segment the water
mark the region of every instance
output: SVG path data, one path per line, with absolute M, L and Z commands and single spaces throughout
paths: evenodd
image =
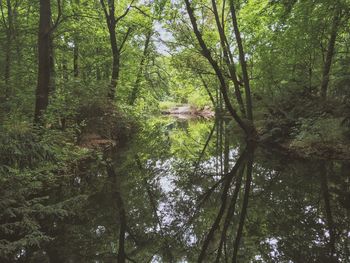
M 89 160 L 71 177 L 50 188 L 50 199 L 58 202 L 66 200 L 68 212 L 62 216 L 50 215 L 39 220 L 41 230 L 53 238 L 45 242 L 17 252 L 17 259 L 10 262 L 186 262 L 350 262 L 350 163 L 339 161 L 306 160 L 292 159 L 280 153 L 245 145 L 232 122 L 225 120 L 210 121 L 198 120 L 177 120 L 169 118 L 153 118 L 127 144 L 112 154 L 106 164 Z

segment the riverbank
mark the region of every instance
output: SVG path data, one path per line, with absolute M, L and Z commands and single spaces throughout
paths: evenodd
M 345 102 L 328 99 L 326 101 L 315 95 L 294 94 L 284 98 L 281 102 L 271 103 L 259 108 L 262 114 L 258 115 L 257 125 L 260 141 L 268 147 L 275 147 L 290 154 L 304 158 L 309 158 L 346 160 L 350 159 L 350 124 L 349 120 L 350 112 L 350 106 Z

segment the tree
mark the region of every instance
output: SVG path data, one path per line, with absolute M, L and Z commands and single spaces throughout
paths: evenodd
M 39 123 L 44 110 L 47 108 L 48 104 L 50 88 L 51 73 L 50 68 L 51 63 L 50 50 L 52 46 L 50 42 L 52 41 L 51 36 L 51 1 L 40 0 L 40 17 L 38 37 L 38 81 L 36 93 L 36 99 L 34 121 L 35 123 Z
M 129 12 L 132 4 L 135 0 L 130 3 L 124 12 L 124 13 L 116 17 L 115 0 L 108 1 L 106 6 L 105 0 L 100 0 L 101 5 L 104 12 L 109 34 L 112 54 L 112 71 L 110 84 L 108 94 L 108 98 L 113 101 L 114 100 L 118 83 L 120 70 L 120 60 L 121 54 L 123 47 L 129 36 L 131 32 L 131 27 L 129 27 L 122 38 L 122 40 L 118 39 L 116 31 L 118 24 Z
M 201 32 L 198 27 L 197 20 L 194 13 L 194 10 L 189 0 L 185 0 L 186 7 L 192 26 L 194 33 L 200 46 L 202 55 L 206 58 L 212 67 L 220 83 L 220 89 L 227 108 L 231 115 L 234 119 L 244 131 L 249 140 L 256 138 L 256 132 L 252 120 L 253 120 L 250 87 L 242 42 L 238 28 L 234 6 L 231 0 L 230 7 L 231 13 L 236 40 L 239 50 L 239 54 L 243 76 L 244 83 L 246 94 L 246 104 L 248 121 L 244 121 L 238 114 L 231 102 L 228 93 L 228 86 L 225 79 L 225 75 L 218 63 L 213 57 L 210 50 L 204 40 Z M 237 84 L 238 81 L 228 54 L 229 47 L 227 47 L 226 38 L 219 20 L 215 1 L 213 0 L 212 4 L 220 37 L 221 42 L 225 55 L 227 63 L 230 69 L 231 79 L 232 77 L 235 84 L 236 92 L 238 101 L 241 106 L 241 110 L 244 114 L 245 112 L 242 107 L 242 103 L 238 89 Z
M 4 12 L 3 2 L 1 0 L 0 5 L 1 13 L 3 25 L 5 29 L 6 33 L 6 53 L 4 75 L 4 80 L 6 88 L 5 91 L 5 97 L 9 97 L 11 92 L 10 81 L 11 72 L 12 56 L 12 51 L 13 45 L 12 47 L 14 33 L 14 29 L 13 14 L 16 10 L 14 10 L 18 8 L 19 2 L 17 1 L 15 2 L 15 6 L 13 7 L 11 2 L 10 0 L 6 0 L 7 14 L 7 20 L 6 20 Z
M 53 63 L 53 55 L 52 34 L 54 30 L 58 25 L 61 15 L 61 5 L 60 0 L 57 0 L 58 9 L 58 13 L 56 22 L 52 26 L 51 15 L 51 0 L 40 0 L 40 15 L 38 35 L 38 79 L 36 93 L 36 98 L 34 119 L 34 123 L 38 124 L 41 120 L 42 115 L 48 106 L 50 89 L 52 83 Z
M 324 63 L 323 70 L 322 80 L 321 85 L 321 97 L 326 100 L 327 94 L 330 75 L 330 72 L 334 55 L 335 51 L 335 45 L 340 23 L 341 22 L 342 10 L 339 4 L 340 3 L 336 4 L 332 21 L 330 36 L 326 53 L 326 59 Z
M 132 88 L 131 94 L 129 98 L 129 104 L 133 106 L 137 98 L 137 96 L 139 92 L 141 81 L 142 76 L 144 72 L 144 69 L 147 57 L 149 53 L 149 47 L 151 42 L 151 38 L 153 34 L 153 29 L 149 29 L 145 36 L 145 40 L 143 52 L 142 57 L 140 61 L 139 68 L 139 70 L 137 74 L 135 82 Z

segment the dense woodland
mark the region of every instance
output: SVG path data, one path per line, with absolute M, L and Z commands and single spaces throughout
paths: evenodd
M 150 1 L 128 0 L 0 0 L 0 262 L 323 262 L 350 262 L 350 169 L 350 0 L 156 0 Z M 185 109 L 186 121 L 175 119 L 179 109 Z

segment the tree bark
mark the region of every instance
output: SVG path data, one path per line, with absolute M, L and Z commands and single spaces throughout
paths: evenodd
M 329 234 L 329 243 L 330 251 L 329 255 L 332 259 L 334 257 L 336 252 L 335 243 L 335 237 L 336 233 L 334 223 L 331 206 L 331 196 L 329 191 L 328 182 L 328 170 L 326 165 L 323 161 L 320 166 L 321 170 L 321 188 L 324 201 L 326 216 L 326 221 L 328 226 Z
M 245 54 L 242 41 L 241 36 L 238 25 L 236 14 L 236 12 L 233 0 L 230 0 L 230 8 L 232 19 L 233 26 L 236 40 L 239 52 L 239 58 L 241 66 L 245 91 L 246 106 L 247 112 L 247 116 L 249 120 L 253 121 L 252 104 L 251 95 L 251 91 L 248 74 L 247 65 L 245 58 Z
M 112 69 L 111 80 L 109 89 L 108 93 L 108 97 L 112 100 L 114 100 L 117 86 L 119 78 L 120 64 L 120 54 L 117 43 L 115 30 L 116 26 L 115 25 L 115 20 L 110 26 L 109 30 L 112 54 Z M 112 21 L 116 19 L 114 19 L 113 17 Z
M 117 262 L 120 263 L 125 263 L 126 261 L 125 245 L 126 233 L 127 225 L 126 216 L 126 212 L 124 202 L 121 191 L 121 182 L 119 177 L 115 172 L 112 164 L 108 162 L 107 167 L 107 172 L 110 177 L 113 178 L 114 182 L 113 186 L 114 186 L 115 191 L 113 193 L 113 197 L 115 201 L 116 199 L 116 208 L 118 211 L 118 217 L 120 224 L 119 234 L 118 249 Z
M 236 204 L 241 187 L 242 180 L 244 175 L 245 167 L 244 165 L 240 170 L 238 176 L 239 177 L 236 177 L 235 189 L 231 199 L 224 223 L 219 245 L 217 253 L 216 261 L 214 262 L 218 263 L 220 262 L 220 258 L 221 256 L 224 243 L 226 240 L 226 235 L 231 222 L 233 219 L 235 212 Z
M 221 196 L 221 205 L 218 213 L 215 220 L 210 229 L 203 243 L 203 245 L 200 254 L 198 258 L 198 263 L 200 263 L 204 261 L 208 247 L 210 243 L 213 238 L 216 231 L 219 228 L 221 220 L 224 214 L 227 205 L 228 193 L 229 190 L 233 179 L 237 172 L 244 163 L 245 162 L 246 152 L 244 151 L 241 155 L 237 161 L 235 165 L 229 173 L 225 175 L 225 179 L 223 182 L 223 190 Z
M 228 45 L 228 41 L 224 31 L 223 24 L 221 24 L 215 0 L 212 0 L 212 5 L 215 19 L 219 34 L 220 40 L 220 44 L 223 51 L 223 55 L 225 63 L 229 71 L 230 78 L 232 82 L 233 82 L 235 95 L 242 115 L 246 118 L 246 112 L 243 101 L 242 96 L 240 89 L 240 85 L 237 76 L 234 63 L 233 61 L 233 57 Z
M 5 19 L 3 16 L 4 25 L 4 26 L 6 30 L 6 44 L 5 65 L 4 74 L 5 90 L 5 97 L 9 99 L 11 92 L 10 80 L 11 70 L 11 61 L 12 63 L 11 54 L 12 47 L 13 27 L 13 12 L 11 2 L 12 1 L 8 0 L 6 1 L 7 5 L 7 26 L 6 23 Z M 2 14 L 3 15 L 3 11 Z
M 209 88 L 209 87 L 205 81 L 202 75 L 200 73 L 199 76 L 202 82 L 203 86 L 205 89 L 210 99 L 215 110 L 217 110 L 217 104 Z
M 75 39 L 74 43 L 73 56 L 73 75 L 75 78 L 79 77 L 79 49 L 77 41 Z
M 328 44 L 325 63 L 324 65 L 322 78 L 321 89 L 321 97 L 326 100 L 328 89 L 330 75 L 330 72 L 335 51 L 335 45 L 339 26 L 341 18 L 341 11 L 339 7 L 338 7 L 335 12 L 332 23 L 331 31 L 331 35 Z
M 139 69 L 130 97 L 129 103 L 130 105 L 134 105 L 135 101 L 136 101 L 137 97 L 140 87 L 139 88 L 141 81 L 142 75 L 144 71 L 144 65 L 148 54 L 150 41 L 153 33 L 152 29 L 151 31 L 150 29 L 148 33 L 147 31 L 146 38 L 143 53 L 143 55 L 140 62 Z
M 38 38 L 38 79 L 36 93 L 36 101 L 35 108 L 34 123 L 39 123 L 41 119 L 44 110 L 47 108 L 50 89 L 51 70 L 51 54 L 50 50 L 51 44 L 51 5 L 50 1 L 46 0 L 40 0 L 40 16 Z
M 106 21 L 108 28 L 110 39 L 111 48 L 112 54 L 112 69 L 111 80 L 108 92 L 108 98 L 112 101 L 114 100 L 118 83 L 120 70 L 120 59 L 121 51 L 131 31 L 131 28 L 128 29 L 124 36 L 123 40 L 119 44 L 118 42 L 116 32 L 116 27 L 119 21 L 125 17 L 128 13 L 134 0 L 132 0 L 130 4 L 122 15 L 118 17 L 115 16 L 115 0 L 108 0 L 106 6 L 105 0 L 100 0 L 100 2 L 104 12 Z
M 252 181 L 252 177 L 254 158 L 254 149 L 252 146 L 248 145 L 248 157 L 246 168 L 246 180 L 244 194 L 242 208 L 240 216 L 239 224 L 236 237 L 234 243 L 232 262 L 232 263 L 236 263 L 237 261 L 237 257 L 241 239 L 243 234 L 243 229 L 247 212 L 249 199 L 250 190 Z
M 213 58 L 210 51 L 204 41 L 198 27 L 194 12 L 189 0 L 185 0 L 186 8 L 191 21 L 192 27 L 201 48 L 202 54 L 208 61 L 211 65 L 215 72 L 218 79 L 220 83 L 220 90 L 224 100 L 227 108 L 231 115 L 238 124 L 244 131 L 248 135 L 252 134 L 252 129 L 240 118 L 236 111 L 233 107 L 231 103 L 227 92 L 228 88 L 226 83 L 225 78 L 220 68 L 217 63 Z

